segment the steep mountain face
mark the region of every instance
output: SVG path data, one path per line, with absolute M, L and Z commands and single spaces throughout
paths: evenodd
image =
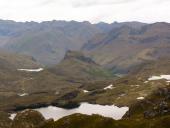
M 101 33 L 101 30 L 96 27 L 88 22 L 79 22 L 73 21 L 69 22 L 61 21 L 55 21 L 38 23 L 34 22 L 19 23 L 11 21 L 1 21 L 0 24 L 0 36 L 1 34 L 0 41 L 1 47 L 13 52 L 20 53 L 32 56 L 36 58 L 39 62 L 48 65 L 55 64 L 59 62 L 63 59 L 65 53 L 68 49 L 75 50 L 79 50 L 82 46 L 89 39 L 98 33 Z
M 39 23 L 33 22 L 26 22 L 24 23 L 20 22 L 8 21 L 0 20 L 0 47 L 7 50 L 12 52 L 19 53 L 27 55 L 32 56 L 41 63 L 47 65 L 54 65 L 60 62 L 64 57 L 66 51 L 69 50 L 80 50 L 82 46 L 86 43 L 93 37 L 97 34 L 110 32 L 109 31 L 113 28 L 118 28 L 124 25 L 125 24 L 129 26 L 132 26 L 136 28 L 139 28 L 145 24 L 137 22 L 114 23 L 110 24 L 105 23 L 93 24 L 92 24 L 88 22 L 80 22 L 72 21 L 68 22 L 64 21 L 51 21 Z
M 132 67 L 140 64 L 146 61 L 150 60 L 154 60 L 161 57 L 168 57 L 170 52 L 170 48 L 169 50 L 170 44 L 170 24 L 166 23 L 154 23 L 156 24 L 152 24 L 144 26 L 139 29 L 133 28 L 129 26 L 126 25 L 116 29 L 114 29 L 110 32 L 109 33 L 99 37 L 100 38 L 96 37 L 91 40 L 86 44 L 84 45 L 83 50 L 98 63 L 114 71 L 122 72 L 126 72 L 132 68 Z
M 144 63 L 146 64 L 143 64 L 135 68 L 133 68 L 133 69 L 129 74 L 135 75 L 137 77 L 142 79 L 146 79 L 151 76 L 169 75 L 170 73 L 170 66 L 169 68 L 170 62 L 170 58 L 160 58 L 160 59 L 152 61 L 146 62 Z

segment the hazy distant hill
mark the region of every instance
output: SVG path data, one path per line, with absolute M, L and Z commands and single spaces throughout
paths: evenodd
M 92 39 L 86 44 L 84 45 L 83 50 L 98 63 L 114 71 L 120 71 L 125 72 L 134 66 L 135 66 L 149 60 L 153 60 L 162 57 L 168 57 L 170 52 L 170 24 L 166 23 L 156 23 L 152 24 L 146 25 L 138 29 L 125 25 L 121 27 L 114 29 L 106 34 L 97 37 L 97 36 Z
M 73 21 L 69 22 L 61 21 L 56 21 L 37 23 L 33 22 L 25 23 L 18 23 L 11 21 L 1 21 L 0 24 L 0 43 L 2 47 L 13 52 L 20 53 L 33 56 L 34 57 L 40 62 L 47 65 L 50 64 L 55 64 L 59 62 L 64 56 L 66 51 L 70 49 L 73 50 L 79 50 L 82 46 L 85 43 L 96 34 L 101 32 L 101 30 L 96 27 L 88 22 L 79 22 Z
M 72 21 L 68 22 L 64 21 L 49 21 L 40 23 L 32 22 L 24 22 L 26 23 L 18 22 L 1 20 L 0 23 L 0 47 L 9 50 L 13 52 L 20 53 L 32 56 L 41 63 L 42 63 L 46 65 L 53 65 L 61 61 L 64 57 L 66 51 L 69 50 L 80 50 L 83 45 L 96 35 L 100 34 L 100 35 L 108 32 L 114 28 L 118 28 L 126 24 L 127 26 L 131 26 L 135 28 L 139 28 L 144 25 L 146 24 L 138 22 L 133 22 L 117 23 L 117 22 L 110 24 L 104 23 L 92 24 L 88 22 L 80 22 Z
M 170 52 L 169 48 L 170 46 L 170 25 L 167 23 L 160 23 L 148 24 L 137 22 L 126 22 L 120 23 L 116 22 L 109 24 L 101 22 L 97 24 L 92 24 L 88 22 L 80 22 L 72 21 L 68 22 L 64 21 L 50 21 L 39 23 L 33 22 L 29 22 L 21 23 L 23 22 L 6 21 L 0 20 L 0 47 L 5 50 L 26 55 L 33 56 L 39 63 L 44 64 L 49 66 L 54 65 L 58 63 L 64 58 L 66 51 L 70 50 L 77 51 L 83 51 L 97 63 L 105 67 L 117 72 L 126 72 L 135 66 L 149 60 L 153 60 L 160 57 L 168 57 Z
M 118 22 L 114 22 L 110 24 L 104 22 L 100 22 L 97 24 L 96 25 L 96 26 L 106 33 L 109 32 L 114 29 L 119 28 L 122 26 L 126 25 L 133 28 L 138 29 L 139 29 L 144 26 L 148 24 L 145 23 L 137 22 L 133 21 L 135 22 L 124 22 L 120 23 Z

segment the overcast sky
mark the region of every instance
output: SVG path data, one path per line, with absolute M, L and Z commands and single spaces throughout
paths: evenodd
M 150 22 L 154 22 L 163 21 L 170 22 L 170 0 L 0 0 L 0 19 L 5 19 L 19 21 L 35 21 L 60 20 L 64 20 L 89 21 L 93 23 L 94 23 L 102 21 L 112 23 L 110 22 L 116 21 L 120 22 L 125 21 L 133 21 Z

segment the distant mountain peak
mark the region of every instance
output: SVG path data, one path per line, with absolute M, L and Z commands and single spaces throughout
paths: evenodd
M 151 24 L 151 27 L 157 27 L 161 29 L 163 29 L 169 27 L 170 27 L 170 24 L 165 22 L 159 22 Z

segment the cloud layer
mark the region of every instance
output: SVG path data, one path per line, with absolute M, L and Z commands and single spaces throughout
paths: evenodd
M 109 22 L 110 23 L 114 21 L 131 21 L 152 22 L 163 21 L 170 22 L 170 1 L 168 0 L 84 0 L 86 1 L 80 0 L 7 0 L 0 0 L 0 7 L 1 9 L 0 14 L 0 18 L 3 19 L 7 19 L 19 21 L 29 21 L 33 20 L 33 21 L 58 20 L 71 20 L 84 21 L 84 20 L 93 22 L 94 23 L 101 21 Z

